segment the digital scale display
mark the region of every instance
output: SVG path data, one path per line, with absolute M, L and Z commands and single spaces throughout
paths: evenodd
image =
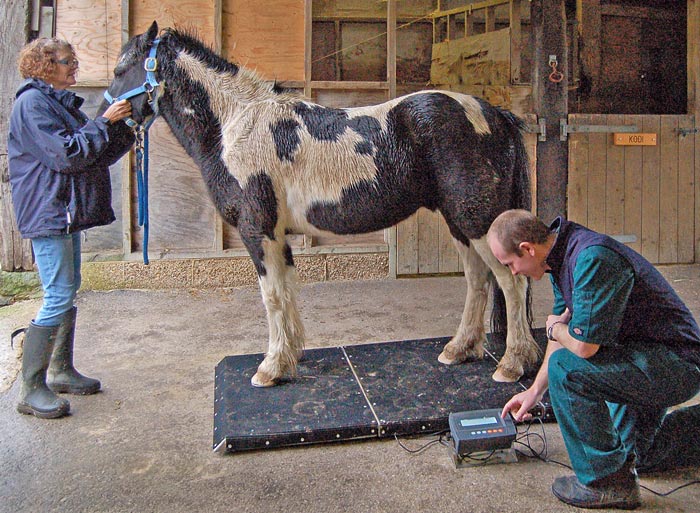
M 499 423 L 495 417 L 482 417 L 480 418 L 466 418 L 460 419 L 460 424 L 464 427 L 470 427 L 482 426 L 497 424 Z
M 511 417 L 501 418 L 501 410 L 494 409 L 453 413 L 449 414 L 449 426 L 456 453 L 461 457 L 474 452 L 504 449 L 510 448 L 516 436 L 516 429 Z

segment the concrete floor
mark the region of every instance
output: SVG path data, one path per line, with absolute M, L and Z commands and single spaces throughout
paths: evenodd
M 417 454 L 409 454 L 394 440 L 341 443 L 223 455 L 212 453 L 214 367 L 226 355 L 263 352 L 267 331 L 262 303 L 256 288 L 222 290 L 81 292 L 78 302 L 77 368 L 102 380 L 104 392 L 88 397 L 69 396 L 73 415 L 59 420 L 41 420 L 14 412 L 19 386 L 15 379 L 19 363 L 6 342 L 11 328 L 26 325 L 39 306 L 37 299 L 0 308 L 0 467 L 0 511 L 5 512 L 277 512 L 500 512 L 537 513 L 575 511 L 550 495 L 551 480 L 570 471 L 557 465 L 520 457 L 516 463 L 457 470 L 444 447 L 436 444 Z M 322 283 L 303 286 L 299 303 L 311 347 L 451 335 L 457 328 L 463 305 L 463 278 L 452 278 Z M 662 499 L 644 490 L 642 512 L 698 512 L 700 486 L 693 485 Z M 700 318 L 700 266 L 677 266 L 660 268 L 695 313 Z M 700 477 L 698 468 L 641 479 L 643 485 L 661 492 Z M 556 424 L 545 425 L 549 458 L 569 462 Z M 536 326 L 543 326 L 551 297 L 547 282 L 535 283 Z M 411 449 L 419 448 L 431 438 L 404 440 Z

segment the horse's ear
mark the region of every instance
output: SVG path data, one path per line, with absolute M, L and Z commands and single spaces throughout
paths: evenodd
M 146 36 L 148 41 L 152 41 L 153 40 L 157 37 L 159 30 L 158 26 L 157 21 L 154 20 L 152 24 L 149 28 Z

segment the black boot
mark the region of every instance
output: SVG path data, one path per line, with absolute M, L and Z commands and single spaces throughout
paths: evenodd
M 42 327 L 31 323 L 25 331 L 22 362 L 22 370 L 21 374 L 22 380 L 17 411 L 24 414 L 29 414 L 41 418 L 48 419 L 57 418 L 67 415 L 70 409 L 70 405 L 68 401 L 55 395 L 46 385 L 46 375 L 50 360 L 58 327 Z
M 48 371 L 47 383 L 50 389 L 55 392 L 82 395 L 94 394 L 100 390 L 101 384 L 99 380 L 83 376 L 73 367 L 73 355 L 75 327 L 78 308 L 74 307 L 66 313 L 58 330 L 52 358 Z
M 601 508 L 635 509 L 641 505 L 640 489 L 637 474 L 635 468 L 635 459 L 633 455 L 627 459 L 622 468 L 612 474 L 587 485 L 582 484 L 575 475 L 557 478 L 552 485 L 552 492 L 561 501 L 574 506 L 582 508 L 603 509 Z

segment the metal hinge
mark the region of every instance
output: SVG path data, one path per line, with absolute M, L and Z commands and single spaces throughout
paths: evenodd
M 696 128 L 679 128 L 678 131 L 679 135 L 683 137 L 693 134 L 698 134 L 700 131 L 700 129 Z
M 537 124 L 527 124 L 526 126 L 527 130 L 531 133 L 535 133 L 539 134 L 538 137 L 538 141 L 546 141 L 546 118 L 539 118 Z

